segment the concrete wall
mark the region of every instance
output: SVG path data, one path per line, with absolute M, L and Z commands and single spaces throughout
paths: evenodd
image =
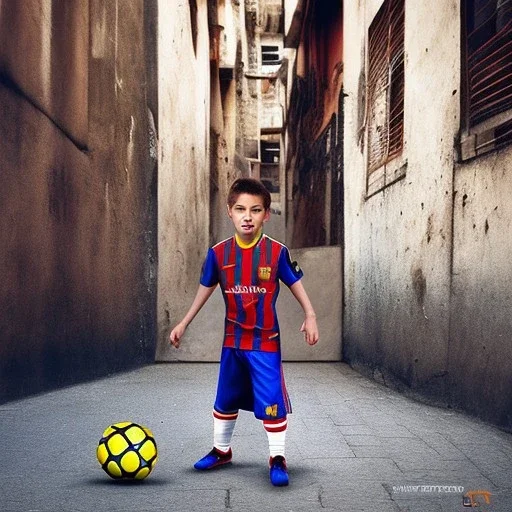
M 0 401 L 134 366 L 152 360 L 154 349 L 155 254 L 152 233 L 154 222 L 151 211 L 154 164 L 151 160 L 146 95 L 153 82 L 146 74 L 145 2 L 135 0 L 129 3 L 97 0 L 68 4 L 35 1 L 0 3 L 0 184 Z
M 505 198 L 509 196 L 511 181 L 503 171 L 510 162 L 510 150 L 458 166 L 454 164 L 455 152 L 454 142 L 460 127 L 460 7 L 457 1 L 440 5 L 433 12 L 429 2 L 405 3 L 405 104 L 404 151 L 396 165 L 406 166 L 405 178 L 369 197 L 366 193 L 365 144 L 359 136 L 364 118 L 364 56 L 368 28 L 382 2 L 371 0 L 359 4 L 346 1 L 344 16 L 344 90 L 348 95 L 345 101 L 345 274 L 344 359 L 380 379 L 466 409 L 500 425 L 511 425 L 509 395 L 504 391 L 511 378 L 510 339 L 510 290 L 511 262 L 503 255 L 511 243 L 498 235 L 509 226 L 512 210 Z
M 226 214 L 226 200 L 229 188 L 239 172 L 236 168 L 236 151 L 239 110 L 244 103 L 242 89 L 238 81 L 242 74 L 236 71 L 243 67 L 242 38 L 245 22 L 245 11 L 243 7 L 228 0 L 219 4 L 216 21 L 222 27 L 219 39 L 219 59 L 210 62 L 211 89 L 210 128 L 210 175 L 211 179 L 210 216 L 210 240 L 211 244 L 230 236 L 232 231 L 231 223 Z
M 512 430 L 512 396 L 510 392 L 512 377 L 512 271 L 511 245 L 512 207 L 510 201 L 512 190 L 512 147 L 455 167 L 454 220 L 454 245 L 449 348 L 449 393 L 452 404 Z
M 157 311 L 159 339 L 156 356 L 158 360 L 165 359 L 170 348 L 167 340 L 170 330 L 182 317 L 191 303 L 197 290 L 200 269 L 209 243 L 209 210 L 210 206 L 209 185 L 210 91 L 210 65 L 207 4 L 206 0 L 197 0 L 197 11 L 192 19 L 188 1 L 172 5 L 165 0 L 159 0 L 158 54 L 159 84 L 159 116 L 158 237 L 159 267 L 158 278 L 158 302 Z M 195 44 L 192 32 L 192 21 L 197 25 L 197 38 Z M 191 334 L 202 328 L 199 322 L 190 327 Z
M 296 260 L 304 271 L 303 283 L 315 309 L 320 335 L 320 340 L 315 346 L 311 347 L 303 340 L 303 334 L 299 332 L 304 316 L 301 308 L 289 290 L 283 285 L 278 309 L 279 320 L 282 334 L 282 340 L 283 359 L 289 361 L 341 361 L 342 313 L 342 279 L 340 270 L 342 266 L 342 250 L 340 246 L 325 247 L 296 249 L 290 250 L 292 258 Z

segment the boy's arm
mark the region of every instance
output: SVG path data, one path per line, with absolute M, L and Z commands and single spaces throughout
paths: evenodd
M 305 340 L 310 345 L 316 344 L 319 338 L 319 334 L 316 319 L 316 315 L 309 298 L 301 281 L 302 280 L 297 280 L 290 288 L 291 292 L 300 304 L 305 314 L 305 319 L 301 327 L 300 331 L 305 333 Z
M 187 327 L 210 297 L 217 285 L 211 287 L 207 287 L 200 284 L 193 302 L 183 319 L 174 328 L 169 335 L 170 342 L 175 348 L 179 348 L 181 338 Z

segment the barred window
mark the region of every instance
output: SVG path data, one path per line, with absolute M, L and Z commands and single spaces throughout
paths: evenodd
M 376 182 L 373 173 L 402 153 L 403 144 L 404 96 L 404 0 L 385 0 L 371 24 L 369 29 L 367 95 L 368 184 Z M 379 184 L 377 188 L 381 188 L 397 178 L 396 173 L 386 176 L 387 172 L 379 173 Z
M 512 0 L 464 0 L 463 5 L 463 46 L 463 80 L 464 89 L 462 111 L 463 135 L 461 139 L 460 156 L 462 160 L 474 157 L 504 146 L 512 141 Z

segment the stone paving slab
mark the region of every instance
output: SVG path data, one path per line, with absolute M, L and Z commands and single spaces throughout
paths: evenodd
M 358 374 L 343 363 L 285 363 L 285 370 L 293 407 L 287 439 L 287 454 L 291 483 L 288 488 L 273 488 L 268 481 L 268 446 L 263 426 L 249 413 L 242 411 L 233 437 L 234 463 L 204 474 L 194 470 L 191 465 L 212 447 L 211 410 L 219 367 L 215 364 L 157 364 L 103 379 L 0 405 L 0 512 L 47 512 L 274 511 L 420 512 L 472 510 L 462 506 L 462 495 L 470 489 L 491 491 L 491 505 L 480 503 L 479 511 L 512 512 L 512 435 L 459 413 L 418 403 Z M 142 482 L 113 481 L 101 470 L 94 454 L 100 435 L 109 424 L 126 420 L 136 421 L 151 427 L 159 447 L 159 460 L 152 474 Z

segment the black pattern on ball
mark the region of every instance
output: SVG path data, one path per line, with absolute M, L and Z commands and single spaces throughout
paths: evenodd
M 157 446 L 153 434 L 148 428 L 132 422 L 124 422 L 111 425 L 104 431 L 97 448 L 97 458 L 103 470 L 111 477 L 115 479 L 144 479 L 150 474 L 157 460 Z

